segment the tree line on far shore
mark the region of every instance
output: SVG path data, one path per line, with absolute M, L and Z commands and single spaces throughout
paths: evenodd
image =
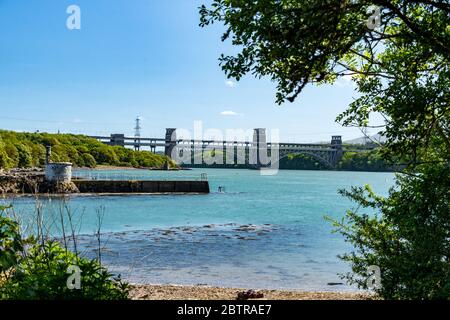
M 136 151 L 119 146 L 108 146 L 96 140 L 83 135 L 63 134 L 35 133 L 21 133 L 17 132 L 0 130 L 0 168 L 5 169 L 16 168 L 39 167 L 45 164 L 46 145 L 52 146 L 51 160 L 55 162 L 71 162 L 74 166 L 94 168 L 98 165 L 125 166 L 134 167 L 157 168 L 162 168 L 168 160 L 170 167 L 175 167 L 176 165 L 172 160 L 165 156 L 156 154 L 146 151 Z
M 390 172 L 398 170 L 399 166 L 387 162 L 382 156 L 380 149 L 368 149 L 364 150 L 362 145 L 346 145 L 354 150 L 360 149 L 358 152 L 354 151 L 347 151 L 345 152 L 334 170 L 351 171 L 385 172 Z M 279 168 L 287 170 L 330 170 L 330 167 L 312 155 L 304 153 L 300 153 L 298 154 L 289 154 L 279 160 Z M 205 159 L 214 155 L 219 158 L 223 157 L 224 151 L 211 151 L 204 154 L 204 159 Z M 208 165 L 204 164 L 199 167 L 224 168 L 229 168 L 231 165 L 221 164 L 216 164 Z M 236 165 L 235 168 L 248 168 L 248 165 Z
M 381 172 L 387 172 L 394 171 L 395 167 L 383 159 L 379 149 L 374 149 L 360 152 L 348 151 L 344 153 L 336 168 L 337 170 L 348 171 L 358 171 Z M 306 154 L 291 154 L 280 160 L 280 169 L 327 170 L 328 167 L 310 155 Z

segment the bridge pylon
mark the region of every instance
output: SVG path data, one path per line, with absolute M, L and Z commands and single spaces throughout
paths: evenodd
M 168 128 L 166 129 L 165 142 L 165 155 L 169 157 L 172 157 L 172 153 L 177 144 L 177 141 L 176 128 Z
M 250 150 L 249 160 L 250 160 L 249 164 L 257 165 L 255 167 L 263 167 L 268 165 L 268 154 L 266 130 L 265 128 L 254 128 L 253 141 L 252 150 Z
M 339 136 L 335 135 L 337 136 L 332 136 L 331 144 L 331 148 L 335 149 L 336 151 L 332 159 L 332 164 L 334 168 L 336 168 L 343 155 L 343 151 L 342 136 Z

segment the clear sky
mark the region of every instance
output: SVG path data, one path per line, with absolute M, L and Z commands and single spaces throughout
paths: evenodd
M 333 133 L 343 135 L 345 141 L 362 135 L 356 128 L 343 128 L 334 122 L 335 117 L 357 96 L 351 81 L 341 80 L 333 86 L 309 87 L 295 103 L 287 103 L 280 107 L 275 104 L 275 85 L 268 80 L 258 80 L 249 76 L 237 83 L 228 81 L 218 65 L 220 53 L 231 53 L 236 50 L 230 44 L 219 41 L 224 26 L 217 25 L 204 29 L 199 27 L 198 7 L 209 0 L 14 0 L 0 0 L 0 128 L 21 131 L 65 132 L 104 135 L 115 133 L 133 134 L 135 116 L 142 116 L 142 136 L 163 137 L 166 127 L 193 129 L 194 121 L 203 121 L 203 128 L 232 129 L 248 129 L 260 127 L 279 130 L 282 140 L 292 142 L 328 141 Z M 66 27 L 67 7 L 73 3 L 81 8 L 81 30 L 70 30 Z

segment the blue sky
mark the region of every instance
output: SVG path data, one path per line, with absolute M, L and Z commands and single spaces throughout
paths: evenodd
M 327 141 L 332 134 L 342 134 L 346 140 L 361 136 L 360 130 L 353 128 L 343 128 L 334 122 L 335 117 L 342 112 L 357 94 L 349 80 L 341 80 L 333 86 L 309 87 L 295 103 L 287 103 L 280 107 L 275 104 L 275 84 L 266 79 L 258 80 L 249 76 L 237 83 L 228 81 L 218 65 L 220 53 L 231 53 L 236 50 L 228 43 L 222 43 L 219 38 L 224 27 L 217 25 L 204 29 L 199 27 L 198 7 L 210 0 L 168 0 L 164 1 L 144 0 L 0 0 L 0 128 L 21 131 L 65 132 L 108 135 L 112 133 L 133 134 L 134 118 L 142 116 L 142 136 L 163 137 L 166 126 L 193 130 L 194 121 L 202 121 L 204 128 L 216 128 L 222 130 L 239 128 L 246 129 L 261 127 L 280 130 L 281 140 L 302 142 Z M 67 7 L 76 3 L 81 9 L 81 30 L 66 29 Z

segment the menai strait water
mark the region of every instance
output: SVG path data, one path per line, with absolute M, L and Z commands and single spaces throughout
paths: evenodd
M 211 169 L 197 169 L 190 171 L 171 172 L 142 170 L 100 171 L 76 171 L 75 175 L 89 175 L 99 178 L 105 177 L 115 179 L 198 179 L 202 173 L 207 173 L 212 193 L 208 195 L 94 196 L 72 196 L 67 204 L 75 215 L 79 246 L 85 255 L 92 257 L 96 255 L 96 239 L 92 236 L 97 224 L 97 211 L 103 207 L 104 213 L 102 224 L 102 262 L 125 279 L 134 283 L 195 285 L 200 284 L 228 287 L 338 291 L 357 290 L 344 284 L 330 286 L 329 283 L 343 282 L 337 274 L 349 272 L 349 267 L 338 259 L 337 255 L 351 250 L 351 246 L 344 242 L 341 235 L 331 233 L 332 225 L 323 219 L 325 215 L 335 218 L 341 218 L 347 209 L 355 207 L 350 201 L 338 195 L 337 189 L 370 184 L 377 194 L 387 195 L 389 187 L 393 185 L 394 175 L 390 173 L 316 171 L 281 171 L 275 176 L 263 176 L 255 170 Z M 27 225 L 33 220 L 35 200 L 30 198 L 13 199 L 15 210 Z M 41 199 L 46 217 L 57 216 L 62 203 L 58 198 Z M 224 192 L 218 192 L 219 185 L 224 187 Z

